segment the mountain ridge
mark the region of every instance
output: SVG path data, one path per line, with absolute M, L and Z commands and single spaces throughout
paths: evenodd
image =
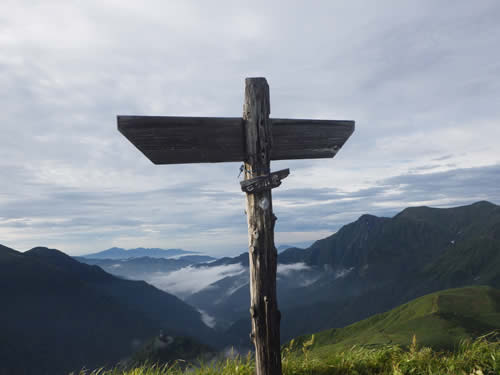
M 79 368 L 111 365 L 131 353 L 133 346 L 157 334 L 161 328 L 176 335 L 192 336 L 211 344 L 217 343 L 219 335 L 203 323 L 199 312 L 176 297 L 155 288 L 142 281 L 132 281 L 120 279 L 108 274 L 98 267 L 80 263 L 58 250 L 38 247 L 22 253 L 0 245 L 0 286 L 0 299 L 3 303 L 0 312 L 0 321 L 9 323 L 0 334 L 0 352 L 9 354 L 0 363 L 0 373 L 65 373 Z
M 146 248 L 140 247 L 139 248 L 127 249 L 117 247 L 113 247 L 99 252 L 87 254 L 80 256 L 84 258 L 101 259 L 125 259 L 141 257 L 164 258 L 170 258 L 175 256 L 193 254 L 198 254 L 198 252 L 179 249 Z
M 329 327 L 340 327 L 373 314 L 382 312 L 420 296 L 442 289 L 453 288 L 469 285 L 488 285 L 500 288 L 500 207 L 490 202 L 481 201 L 470 205 L 448 208 L 410 207 L 390 218 L 362 215 L 355 221 L 345 225 L 336 233 L 315 242 L 307 249 L 288 249 L 278 255 L 278 264 L 303 263 L 319 276 L 309 285 L 290 288 L 278 279 L 278 301 L 282 314 L 282 339 L 287 339 L 305 333 L 309 333 Z M 215 283 L 187 299 L 190 303 L 212 314 L 223 310 L 232 311 L 241 301 L 247 290 L 239 290 L 239 294 L 226 295 L 221 288 L 217 294 L 225 297 L 215 306 L 208 297 L 219 284 Z M 241 321 L 236 321 L 228 332 L 244 340 L 250 329 L 245 309 L 239 309 Z M 246 255 L 242 254 L 237 257 L 224 260 L 227 265 Z M 309 327 L 302 322 L 304 316 L 308 316 Z M 225 285 L 230 285 L 230 280 L 225 280 Z

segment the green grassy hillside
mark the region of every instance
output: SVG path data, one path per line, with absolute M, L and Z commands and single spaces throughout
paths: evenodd
M 414 334 L 420 345 L 427 346 L 437 349 L 455 349 L 462 339 L 472 339 L 500 328 L 500 290 L 484 286 L 445 290 L 424 296 L 384 313 L 376 315 L 343 328 L 326 330 L 314 335 L 314 341 L 309 349 L 317 356 L 327 356 L 332 352 L 344 350 L 353 346 L 377 346 L 391 344 L 410 346 Z M 292 345 L 300 350 L 305 342 L 310 342 L 311 335 L 298 337 Z

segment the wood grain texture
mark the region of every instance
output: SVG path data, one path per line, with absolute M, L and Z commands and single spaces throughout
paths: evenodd
M 246 78 L 245 83 L 245 97 L 243 118 L 139 116 L 118 116 L 118 130 L 155 164 L 169 164 L 244 161 L 245 179 L 241 186 L 246 193 L 246 208 L 249 238 L 250 282 L 250 312 L 252 323 L 251 338 L 255 346 L 256 375 L 281 375 L 280 336 L 280 313 L 278 309 L 276 287 L 277 253 L 274 242 L 274 228 L 276 217 L 273 212 L 271 188 L 279 186 L 281 179 L 288 175 L 289 170 L 281 170 L 270 176 L 270 161 L 274 160 L 334 157 L 354 131 L 354 121 L 293 119 L 270 119 L 269 87 L 265 78 Z
M 256 375 L 281 375 L 280 337 L 280 313 L 278 309 L 276 287 L 277 253 L 274 242 L 274 226 L 276 218 L 273 213 L 271 189 L 260 192 L 246 194 L 246 205 L 249 239 L 250 306 L 250 312 L 252 324 L 252 331 L 250 335 L 255 347 Z M 264 78 L 246 78 L 245 100 L 243 117 L 245 121 L 246 143 L 248 157 L 245 164 L 245 176 L 246 180 L 269 174 L 272 136 L 271 129 L 269 95 L 269 88 L 267 82 Z
M 272 119 L 273 147 L 271 153 L 271 160 L 299 159 L 320 158 L 333 158 L 354 131 L 354 121 L 330 120 L 292 119 Z
M 243 118 L 189 117 L 145 116 L 118 116 L 118 130 L 149 159 L 156 164 L 202 163 L 207 162 L 216 162 L 243 161 L 245 157 Z
M 190 117 L 149 116 L 118 116 L 118 128 L 121 133 L 155 164 L 199 163 L 214 162 L 231 162 L 244 161 L 247 153 L 256 152 L 249 145 L 245 145 L 244 118 Z M 354 121 L 294 119 L 271 119 L 272 139 L 271 160 L 318 158 L 330 158 L 334 156 L 347 140 L 354 130 Z

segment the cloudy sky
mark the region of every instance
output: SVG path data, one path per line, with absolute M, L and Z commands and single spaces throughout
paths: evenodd
M 356 131 L 334 159 L 273 162 L 273 169 L 290 168 L 292 173 L 272 195 L 277 219 L 276 244 L 306 243 L 327 236 L 364 213 L 391 216 L 406 206 L 425 205 L 448 207 L 485 199 L 500 204 L 500 2 L 495 0 L 411 1 L 147 1 L 1 0 L 0 11 L 0 243 L 22 251 L 38 245 L 54 247 L 74 255 L 102 250 L 113 246 L 179 248 L 202 251 L 214 256 L 240 254 L 247 246 L 244 194 L 238 189 L 238 163 L 154 166 L 116 130 L 116 114 L 241 117 L 245 77 L 266 76 L 270 86 L 272 117 L 356 120 Z

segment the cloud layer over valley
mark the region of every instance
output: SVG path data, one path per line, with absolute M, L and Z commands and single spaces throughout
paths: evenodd
M 168 273 L 156 273 L 151 275 L 145 280 L 155 286 L 170 293 L 174 294 L 181 298 L 183 298 L 199 291 L 207 287 L 211 284 L 223 278 L 239 275 L 245 272 L 245 268 L 240 264 L 233 264 L 210 267 L 194 267 L 190 266 Z

